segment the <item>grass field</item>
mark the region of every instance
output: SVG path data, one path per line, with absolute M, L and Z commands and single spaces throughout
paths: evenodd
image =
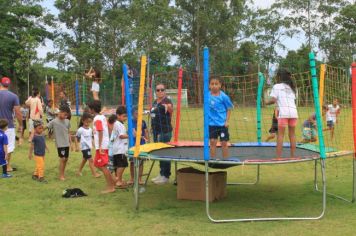
M 82 177 L 77 177 L 75 173 L 81 160 L 80 153 L 71 153 L 66 174 L 67 178 L 65 182 L 58 181 L 58 160 L 53 141 L 48 141 L 50 152 L 46 157 L 46 177 L 49 183 L 43 184 L 33 181 L 31 175 L 34 168 L 34 161 L 28 161 L 28 144 L 18 147 L 13 157 L 13 163 L 19 168 L 12 179 L 0 179 L 0 235 L 224 235 L 355 235 L 356 213 L 356 205 L 331 198 L 327 198 L 327 211 L 323 220 L 313 221 L 270 222 L 214 224 L 209 221 L 205 214 L 205 202 L 176 200 L 176 187 L 172 184 L 157 186 L 150 183 L 145 192 L 140 195 L 140 210 L 135 212 L 132 189 L 119 191 L 105 196 L 100 193 L 104 186 L 104 178 L 95 179 L 91 176 L 89 168 L 85 167 Z M 321 210 L 321 194 L 313 190 L 313 162 L 261 167 L 261 182 L 255 186 L 227 186 L 228 194 L 226 198 L 211 205 L 211 210 L 214 218 L 229 217 L 309 216 L 318 216 Z M 327 177 L 328 191 L 337 192 L 350 198 L 352 187 L 352 157 L 327 160 Z M 350 148 L 351 119 L 350 111 L 344 111 L 339 123 L 335 145 L 345 148 Z M 228 181 L 248 181 L 254 178 L 255 170 L 254 166 L 242 166 L 228 169 Z M 73 199 L 64 199 L 60 196 L 65 188 L 79 187 L 87 193 L 88 197 Z M 254 130 L 253 122 L 245 122 L 240 130 Z M 189 129 L 198 128 L 182 122 L 183 131 L 189 133 Z M 264 123 L 270 122 L 271 108 L 265 114 Z M 300 110 L 302 120 L 308 115 L 309 111 Z M 190 111 L 191 116 L 202 117 L 200 113 Z M 249 115 L 252 111 L 239 109 L 241 113 Z M 232 124 L 232 130 L 239 131 L 238 124 Z M 237 139 L 242 142 L 244 137 L 249 138 L 246 133 Z M 155 166 L 153 176 L 158 174 L 158 166 Z M 244 115 L 237 116 L 241 123 Z M 145 166 L 147 171 L 150 162 L 146 162 Z M 264 127 L 264 135 L 269 127 Z M 201 170 L 203 166 L 195 166 Z M 126 180 L 129 172 L 125 172 Z

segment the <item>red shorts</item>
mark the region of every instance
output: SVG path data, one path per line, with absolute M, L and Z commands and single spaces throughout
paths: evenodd
M 278 127 L 296 127 L 297 123 L 297 118 L 278 118 Z
M 103 153 L 100 153 L 99 150 L 96 150 L 94 161 L 94 165 L 97 167 L 102 167 L 108 164 L 109 160 L 108 154 L 108 150 L 106 149 L 101 151 L 103 151 Z

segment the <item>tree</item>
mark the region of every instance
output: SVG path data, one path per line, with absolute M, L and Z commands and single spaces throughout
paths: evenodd
M 228 1 L 222 0 L 218 1 L 212 0 L 201 0 L 197 1 L 177 0 L 176 3 L 178 11 L 178 16 L 177 23 L 179 26 L 177 37 L 178 41 L 177 43 L 176 52 L 179 56 L 182 64 L 191 64 L 192 60 L 197 71 L 201 72 L 201 66 L 200 59 L 202 48 L 207 45 L 211 50 L 211 56 L 213 57 L 219 50 L 226 51 L 230 51 L 235 50 L 239 39 L 243 38 L 242 28 L 242 23 L 245 17 L 244 12 L 248 8 L 245 0 L 234 0 Z
M 285 45 L 283 44 L 283 40 L 288 37 L 291 38 L 296 32 L 296 30 L 291 28 L 291 23 L 289 19 L 284 18 L 278 10 L 273 6 L 271 8 L 260 10 L 258 10 L 257 26 L 259 29 L 255 36 L 257 43 L 259 47 L 259 53 L 262 65 L 263 63 L 268 69 L 271 63 L 274 63 L 278 61 L 279 57 L 278 51 L 286 49 Z
M 24 86 L 26 78 L 30 73 L 30 66 L 33 61 L 36 61 L 37 57 L 35 50 L 39 45 L 44 42 L 46 38 L 51 38 L 51 33 L 44 27 L 51 24 L 52 16 L 45 13 L 44 9 L 39 5 L 40 1 L 38 0 L 32 0 L 24 1 L 16 0 L 12 1 L 0 0 L 0 6 L 2 10 L 0 13 L 1 24 L 0 25 L 0 46 L 1 50 L 0 59 L 0 69 L 3 75 L 10 76 L 13 80 L 16 89 L 20 86 Z
M 60 23 L 64 23 L 67 30 L 58 33 L 64 42 L 66 51 L 60 53 L 64 54 L 68 54 L 73 56 L 77 64 L 75 68 L 77 72 L 82 73 L 91 66 L 98 68 L 102 68 L 103 64 L 103 57 L 101 45 L 102 27 L 103 27 L 102 16 L 102 7 L 103 9 L 102 1 L 98 0 L 91 1 L 87 0 L 78 1 L 64 0 L 56 0 L 55 5 L 59 11 L 58 19 Z
M 325 47 L 327 50 L 328 59 L 328 63 L 329 63 L 335 66 L 349 67 L 353 60 L 355 60 L 356 54 L 356 3 L 350 4 L 341 9 L 339 15 L 335 17 L 335 23 L 338 27 L 332 38 L 331 38 L 324 42 L 326 44 Z

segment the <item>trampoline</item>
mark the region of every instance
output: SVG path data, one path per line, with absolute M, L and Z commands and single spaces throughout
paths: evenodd
M 126 93 L 128 121 L 129 147 L 133 147 L 128 151 L 128 156 L 134 159 L 134 182 L 133 191 L 136 211 L 139 207 L 139 164 L 142 159 L 153 161 L 146 180 L 148 179 L 155 161 L 174 161 L 177 170 L 177 162 L 183 162 L 203 164 L 205 168 L 205 197 L 206 213 L 210 221 L 218 223 L 229 222 L 291 220 L 315 220 L 320 219 L 324 216 L 326 208 L 326 195 L 330 195 L 349 202 L 354 202 L 355 198 L 356 180 L 355 156 L 356 144 L 356 95 L 342 99 L 352 106 L 353 129 L 349 136 L 343 138 L 351 141 L 349 146 L 333 142 L 325 142 L 324 138 L 321 105 L 325 87 L 330 88 L 330 82 L 324 83 L 324 79 L 320 79 L 321 96 L 319 93 L 314 54 L 310 53 L 309 57 L 310 69 L 310 83 L 306 83 L 301 76 L 300 84 L 308 86 L 308 90 L 313 92 L 304 95 L 306 101 L 304 110 L 309 113 L 315 113 L 318 136 L 318 142 L 314 144 L 304 144 L 298 145 L 294 157 L 290 157 L 290 145 L 284 144 L 282 157 L 276 159 L 276 143 L 262 143 L 262 133 L 266 118 L 262 116 L 263 100 L 265 78 L 261 72 L 247 77 L 233 76 L 228 78 L 222 83 L 228 95 L 234 96 L 236 105 L 242 104 L 240 112 L 230 116 L 236 118 L 235 122 L 229 121 L 229 131 L 235 124 L 235 132 L 231 132 L 230 142 L 245 141 L 249 143 L 230 143 L 228 158 L 222 158 L 220 147 L 217 148 L 217 158 L 211 158 L 209 152 L 209 123 L 210 115 L 209 80 L 210 76 L 209 61 L 209 49 L 204 47 L 203 60 L 203 84 L 194 83 L 194 75 L 183 81 L 182 77 L 183 73 L 182 68 L 179 69 L 177 80 L 168 80 L 164 83 L 158 77 L 150 81 L 151 89 L 156 83 L 167 84 L 175 83 L 170 87 L 177 90 L 177 99 L 174 135 L 174 143 L 155 143 L 140 145 L 143 119 L 145 75 L 146 57 L 141 58 L 141 70 L 137 125 L 136 142 L 134 142 L 134 135 L 132 131 L 131 104 L 126 64 L 123 68 Z M 256 166 L 256 182 L 234 183 L 235 184 L 255 184 L 259 182 L 260 176 L 260 167 L 264 165 L 291 164 L 304 162 L 314 162 L 314 190 L 321 192 L 321 210 L 316 216 L 306 216 L 292 217 L 288 216 L 272 217 L 239 218 L 217 219 L 212 217 L 210 213 L 209 190 L 209 168 L 227 168 L 235 166 L 252 165 Z M 335 158 L 343 156 L 352 156 L 353 170 L 353 184 L 351 201 L 339 196 L 327 193 L 326 188 L 326 158 Z M 187 103 L 185 108 L 181 109 L 183 88 L 187 91 L 193 91 L 186 97 Z M 319 191 L 317 178 L 320 169 L 322 188 Z M 353 76 L 352 85 L 352 91 L 356 91 L 356 77 Z M 348 78 L 340 87 L 350 88 Z M 204 142 L 178 142 L 181 140 L 198 140 Z M 342 94 L 356 94 L 349 89 Z M 353 150 L 340 151 L 336 149 L 349 148 Z M 310 106 L 308 104 L 312 105 L 309 112 L 305 110 Z M 348 120 L 344 119 L 344 124 L 347 124 Z M 333 87 L 330 91 L 337 91 Z M 182 110 L 186 113 L 181 115 Z

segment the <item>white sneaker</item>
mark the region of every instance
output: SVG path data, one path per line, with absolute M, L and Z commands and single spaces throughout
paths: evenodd
M 162 177 L 158 179 L 159 180 L 154 181 L 154 183 L 159 185 L 168 183 L 169 181 L 169 179 L 164 176 L 160 176 Z
M 154 182 L 161 178 L 163 176 L 159 175 L 151 179 L 152 182 Z

